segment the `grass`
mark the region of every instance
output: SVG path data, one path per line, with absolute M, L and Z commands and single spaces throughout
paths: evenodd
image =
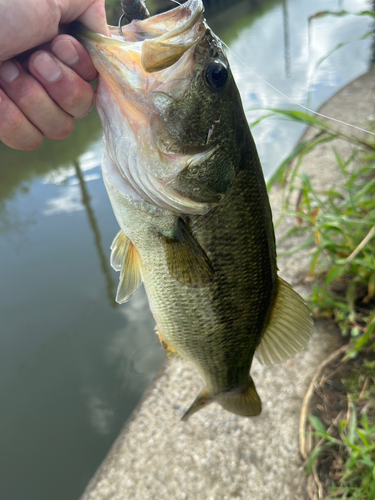
M 284 212 L 295 217 L 296 225 L 283 238 L 287 238 L 296 233 L 304 234 L 305 238 L 299 249 L 308 249 L 311 256 L 309 271 L 309 280 L 313 282 L 311 304 L 315 315 L 333 317 L 339 326 L 344 336 L 350 335 L 354 345 L 349 355 L 353 355 L 371 340 L 375 327 L 375 235 L 375 150 L 373 146 L 355 138 L 345 138 L 357 146 L 349 158 L 344 160 L 334 148 L 337 164 L 341 172 L 342 180 L 329 188 L 320 192 L 315 189 L 307 173 L 299 173 L 304 156 L 315 147 L 320 144 L 343 136 L 325 125 L 325 129 L 304 142 L 290 155 L 290 159 L 296 159 L 292 168 L 282 170 L 277 176 L 284 186 Z M 314 123 L 315 119 L 309 116 L 309 124 Z M 291 206 L 294 193 L 295 205 Z M 304 113 L 298 113 L 299 121 Z M 288 113 L 293 119 L 296 114 Z M 316 119 L 318 128 L 321 123 Z
M 342 470 L 339 481 L 339 486 L 331 488 L 327 498 L 333 498 L 337 499 L 348 498 L 355 500 L 370 500 L 375 498 L 375 479 L 374 475 L 375 467 L 375 425 L 370 425 L 366 411 L 363 413 L 359 420 L 355 406 L 352 402 L 350 406 L 349 418 L 340 421 L 338 427 L 338 438 L 334 437 L 331 432 L 327 431 L 321 420 L 316 417 L 310 417 L 310 421 L 316 430 L 315 435 L 323 440 L 323 444 L 314 450 L 310 456 L 307 466 L 307 473 L 311 473 L 316 457 L 328 448 L 335 448 L 338 457 L 344 457 L 342 464 Z
M 315 476 L 317 486 L 309 498 L 324 498 L 370 500 L 375 498 L 375 407 L 373 403 L 375 395 L 375 148 L 373 144 L 335 130 L 323 122 L 301 112 L 273 110 L 269 114 L 277 114 L 315 127 L 315 134 L 298 145 L 271 180 L 270 184 L 279 181 L 284 186 L 283 195 L 284 215 L 294 216 L 295 225 L 283 238 L 298 234 L 303 236 L 301 244 L 289 252 L 305 250 L 311 255 L 307 280 L 313 284 L 309 302 L 314 315 L 333 319 L 350 345 L 341 363 L 352 360 L 355 367 L 340 380 L 344 385 L 344 396 L 348 407 L 345 418 L 342 411 L 338 412 L 338 420 L 325 425 L 319 416 L 310 416 L 315 446 L 306 463 L 306 473 Z M 322 143 L 330 142 L 337 138 L 343 139 L 353 144 L 353 150 L 349 158 L 343 158 L 337 150 L 333 149 L 341 178 L 339 182 L 320 191 L 314 187 L 309 176 L 301 171 L 301 166 L 307 153 Z

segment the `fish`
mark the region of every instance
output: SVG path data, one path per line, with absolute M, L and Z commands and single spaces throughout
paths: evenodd
M 272 214 L 260 161 L 243 109 L 240 96 L 221 41 L 210 29 L 204 17 L 202 0 L 189 1 L 167 12 L 122 26 L 122 35 L 117 27 L 109 27 L 110 37 L 95 33 L 80 25 L 74 27 L 74 34 L 88 51 L 99 74 L 96 92 L 96 104 L 104 131 L 105 150 L 102 162 L 103 179 L 120 229 L 111 246 L 111 266 L 121 273 L 116 299 L 120 303 L 127 302 L 143 282 L 156 324 L 156 331 L 168 357 L 178 357 L 192 362 L 202 378 L 203 389 L 183 416 L 183 420 L 215 401 L 231 413 L 246 417 L 260 415 L 262 404 L 250 372 L 254 355 L 265 366 L 280 362 L 305 349 L 313 328 L 311 314 L 303 299 L 278 274 Z

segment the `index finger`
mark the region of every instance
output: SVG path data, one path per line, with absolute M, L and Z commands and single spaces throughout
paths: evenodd
M 99 0 L 99 2 L 97 1 L 82 14 L 78 19 L 81 22 L 89 28 L 97 32 L 108 36 L 109 33 L 107 24 L 105 6 L 105 0 L 102 2 Z

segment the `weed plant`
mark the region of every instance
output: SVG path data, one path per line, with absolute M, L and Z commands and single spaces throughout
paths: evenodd
M 315 434 L 323 440 L 323 444 L 314 450 L 314 452 L 310 455 L 307 466 L 307 473 L 311 472 L 316 457 L 329 447 L 334 448 L 338 458 L 344 457 L 340 481 L 340 486 L 331 489 L 331 493 L 328 498 L 341 499 L 345 498 L 355 500 L 370 500 L 375 498 L 375 480 L 374 476 L 375 466 L 375 426 L 370 424 L 365 411 L 358 422 L 357 413 L 355 405 L 351 403 L 350 408 L 349 419 L 341 420 L 339 424 L 339 438 L 333 437 L 331 433 L 327 431 L 321 421 L 316 417 L 310 417 L 310 421 L 316 430 Z

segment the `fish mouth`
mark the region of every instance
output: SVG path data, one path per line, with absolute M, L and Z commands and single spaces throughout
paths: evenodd
M 118 27 L 109 26 L 110 37 L 96 33 L 77 23 L 72 29 L 72 34 L 83 44 L 90 54 L 97 69 L 114 91 L 120 87 L 125 92 L 144 91 L 147 85 L 149 91 L 150 80 L 157 80 L 152 82 L 156 88 L 158 82 L 166 83 L 170 79 L 164 70 L 168 70 L 204 37 L 206 29 L 203 15 L 204 9 L 202 0 L 189 0 L 173 10 L 142 20 L 135 20 L 131 23 L 122 27 L 122 36 Z M 180 65 L 179 73 L 186 73 L 186 65 Z M 173 77 L 174 81 L 178 75 L 174 71 Z M 150 74 L 159 74 L 153 79 Z

